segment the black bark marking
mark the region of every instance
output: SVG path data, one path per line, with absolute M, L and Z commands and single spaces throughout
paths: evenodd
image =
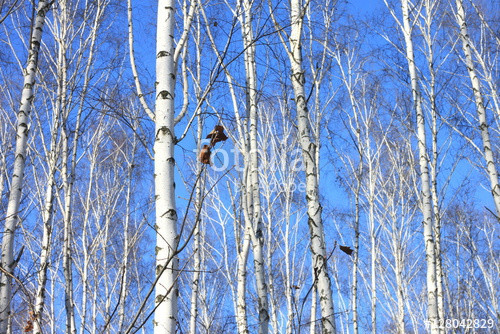
M 165 90 L 164 91 L 160 91 L 158 95 L 160 98 L 165 99 L 170 99 L 168 98 L 172 99 L 174 98 L 173 93 L 172 95 L 169 91 Z
M 170 52 L 166 51 L 160 51 L 159 53 L 158 51 L 157 58 L 159 58 L 169 56 L 171 55 Z
M 167 210 L 164 214 L 163 213 L 161 217 L 168 216 L 170 218 L 178 217 L 177 216 L 177 214 L 175 209 L 171 209 Z

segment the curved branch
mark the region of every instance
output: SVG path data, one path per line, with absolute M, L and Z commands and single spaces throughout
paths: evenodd
M 133 32 L 132 8 L 131 0 L 127 0 L 127 5 L 128 29 L 129 51 L 131 69 L 133 74 L 134 82 L 136 86 L 137 93 L 141 104 L 145 111 L 148 116 L 154 121 L 155 117 L 154 113 L 148 105 L 144 97 L 144 96 L 139 79 L 136 65 L 135 61 L 135 57 L 133 43 L 134 39 Z

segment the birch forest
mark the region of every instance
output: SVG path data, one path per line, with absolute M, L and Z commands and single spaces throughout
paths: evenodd
M 500 2 L 493 0 L 82 0 L 0 0 L 0 334 L 213 333 L 228 334 L 500 333 Z

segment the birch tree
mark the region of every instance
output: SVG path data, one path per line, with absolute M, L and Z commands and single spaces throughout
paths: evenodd
M 184 116 L 185 108 L 175 117 L 176 78 L 178 61 L 187 39 L 197 2 L 191 1 L 188 12 L 184 12 L 185 18 L 183 29 L 177 43 L 175 43 L 176 0 L 158 0 L 156 40 L 156 89 L 154 114 L 145 102 L 139 79 L 136 73 L 133 50 L 133 40 L 131 20 L 131 1 L 128 2 L 129 20 L 129 39 L 131 63 L 138 94 L 144 108 L 146 112 L 155 123 L 154 146 L 154 167 L 156 212 L 155 217 L 155 229 L 157 237 L 156 252 L 156 263 L 155 308 L 154 333 L 175 333 L 177 325 L 178 275 L 178 267 L 177 248 L 179 241 L 179 236 L 177 230 L 178 219 L 175 194 L 175 162 L 174 149 L 178 139 L 175 134 L 175 126 Z
M 417 182 L 417 175 L 411 167 L 414 160 L 414 154 L 408 138 L 396 129 L 391 129 L 390 133 L 387 138 L 383 138 L 384 144 L 384 151 L 382 158 L 383 171 L 379 177 L 378 184 L 380 191 L 377 201 L 378 206 L 376 216 L 381 225 L 381 232 L 378 236 L 381 240 L 381 267 L 386 269 L 380 270 L 380 289 L 384 295 L 384 309 L 394 325 L 396 333 L 406 333 L 410 327 L 406 310 L 409 297 L 407 292 L 414 276 L 409 269 L 412 261 L 418 261 L 412 257 L 418 246 L 418 242 L 411 242 L 418 236 L 413 223 L 418 210 L 417 199 L 414 186 Z
M 287 51 L 289 57 L 291 69 L 291 76 L 297 115 L 297 123 L 306 177 L 306 192 L 308 223 L 310 230 L 310 246 L 313 259 L 314 277 L 315 283 L 320 299 L 323 333 L 336 333 L 334 308 L 330 277 L 328 271 L 323 225 L 321 214 L 322 208 L 319 200 L 317 160 L 316 150 L 320 149 L 311 140 L 311 129 L 305 92 L 305 72 L 303 68 L 301 46 L 303 17 L 307 4 L 303 6 L 299 0 L 292 0 L 290 14 L 291 31 Z
M 285 35 L 280 33 L 280 38 L 289 58 L 291 73 L 291 81 L 293 89 L 297 118 L 297 123 L 299 139 L 305 171 L 306 183 L 306 194 L 308 223 L 310 231 L 310 246 L 314 276 L 313 279 L 320 299 L 322 329 L 324 333 L 336 333 L 335 315 L 330 277 L 328 270 L 324 231 L 321 214 L 322 208 L 319 197 L 317 152 L 319 148 L 313 139 L 312 128 L 309 118 L 309 113 L 305 88 L 306 76 L 303 66 L 302 45 L 304 16 L 310 1 L 304 3 L 299 0 L 291 0 L 289 16 L 291 30 L 285 41 Z M 273 14 L 273 20 L 277 29 L 281 29 Z M 271 13 L 274 8 L 270 6 Z
M 26 150 L 28 134 L 28 127 L 33 97 L 33 93 L 35 82 L 35 77 L 38 66 L 38 57 L 40 49 L 43 27 L 45 22 L 45 18 L 53 2 L 40 0 L 37 6 L 36 13 L 33 24 L 33 31 L 30 41 L 29 51 L 27 65 L 24 71 L 24 83 L 18 115 L 16 133 L 15 161 L 12 174 L 11 188 L 5 222 L 4 232 L 2 240 L 2 256 L 1 261 L 2 271 L 0 279 L 0 333 L 6 333 L 10 314 L 12 274 L 16 263 L 14 263 L 14 240 L 15 232 L 18 222 L 18 217 L 23 186 L 26 157 Z
M 202 246 L 201 223 L 201 219 L 198 213 L 201 212 L 203 205 L 202 191 L 204 187 L 204 178 L 201 178 L 199 182 L 196 182 L 195 193 L 195 224 L 193 234 L 193 275 L 191 281 L 190 317 L 189 324 L 189 334 L 196 334 L 197 331 L 198 313 L 200 295 L 200 273 L 202 269 L 201 258 Z M 197 101 L 201 98 L 201 65 L 201 29 L 199 10 L 197 10 L 193 30 L 193 36 L 196 53 L 196 67 L 193 75 L 195 78 L 196 87 L 195 89 Z M 196 134 L 197 138 L 197 152 L 201 152 L 202 135 L 205 117 L 201 115 L 197 116 L 198 121 Z M 196 160 L 195 174 L 200 178 L 203 171 L 201 161 Z M 184 60 L 182 65 L 185 66 Z
M 440 93 L 445 86 L 447 78 L 443 69 L 445 61 L 438 61 L 438 54 L 441 59 L 446 59 L 453 48 L 438 38 L 438 33 L 443 30 L 444 16 L 446 12 L 445 4 L 439 1 L 425 0 L 422 8 L 415 23 L 422 34 L 424 44 L 422 52 L 425 57 L 427 73 L 421 69 L 419 70 L 427 75 L 422 74 L 421 79 L 423 95 L 426 99 L 430 120 L 430 152 L 429 159 L 430 185 L 434 224 L 436 267 L 437 303 L 439 319 L 444 319 L 444 309 L 442 280 L 444 276 L 441 259 L 441 222 L 442 214 L 441 210 L 444 200 L 447 181 L 440 185 L 443 162 L 456 158 L 452 156 L 447 157 L 450 138 L 446 141 L 441 139 L 446 137 L 443 126 L 438 115 L 443 115 L 444 108 L 440 102 L 444 94 Z M 450 179 L 451 173 L 447 178 Z
M 438 193 L 438 181 L 439 155 L 440 151 L 438 145 L 438 110 L 437 101 L 438 97 L 436 92 L 437 86 L 437 73 L 435 57 L 435 47 L 434 30 L 433 28 L 437 14 L 438 2 L 427 0 L 425 2 L 425 8 L 422 14 L 423 18 L 423 23 L 420 27 L 424 37 L 426 47 L 425 54 L 429 70 L 428 91 L 431 121 L 431 143 L 430 170 L 430 185 L 434 223 L 435 248 L 436 264 L 436 278 L 437 294 L 436 299 L 439 319 L 444 319 L 444 309 L 442 285 L 442 280 L 443 272 L 441 260 L 441 224 L 440 199 Z
M 344 54 L 337 50 L 333 56 L 337 63 L 339 72 L 348 97 L 349 103 L 347 109 L 345 124 L 350 127 L 353 144 L 359 157 L 343 156 L 343 152 L 337 152 L 340 160 L 352 176 L 353 181 L 348 182 L 348 186 L 355 196 L 355 207 L 354 230 L 355 236 L 354 245 L 355 251 L 359 251 L 360 235 L 364 229 L 359 226 L 362 212 L 366 217 L 368 238 L 367 242 L 370 246 L 370 271 L 369 275 L 370 287 L 370 299 L 371 331 L 377 332 L 377 306 L 378 302 L 377 293 L 379 283 L 380 243 L 379 232 L 380 228 L 377 214 L 378 206 L 378 200 L 383 185 L 378 185 L 381 177 L 382 153 L 384 143 L 385 131 L 378 128 L 376 105 L 379 93 L 378 83 L 371 81 L 367 74 L 358 74 L 362 65 L 355 58 L 355 50 L 349 50 Z M 359 255 L 355 254 L 353 266 L 353 294 L 351 304 L 353 308 L 353 330 L 357 333 L 359 326 L 357 300 L 357 294 L 358 284 L 357 280 Z
M 416 118 L 417 136 L 418 146 L 420 181 L 421 208 L 423 219 L 423 231 L 427 269 L 427 276 L 426 280 L 427 288 L 427 299 L 428 317 L 431 333 L 440 333 L 437 299 L 436 252 L 434 232 L 434 222 L 432 208 L 432 199 L 430 182 L 428 148 L 426 132 L 425 114 L 422 105 L 422 97 L 413 43 L 413 34 L 414 20 L 410 14 L 410 10 L 421 10 L 421 8 L 412 4 L 407 0 L 401 0 L 401 7 L 402 17 L 400 21 L 395 12 L 388 3 L 384 0 L 392 15 L 404 35 L 405 47 L 405 54 L 408 65 L 408 70 L 411 86 L 413 108 Z M 410 8 L 411 4 L 416 7 Z
M 253 21 L 254 1 L 243 0 L 237 2 L 234 8 L 227 2 L 226 4 L 241 27 L 243 42 L 243 48 L 245 75 L 245 116 L 241 115 L 233 75 L 226 67 L 224 70 L 227 80 L 235 116 L 237 133 L 232 139 L 236 141 L 238 149 L 243 155 L 244 162 L 241 188 L 242 194 L 241 199 L 243 214 L 244 225 L 242 245 L 237 240 L 238 254 L 237 294 L 236 313 L 239 333 L 248 333 L 247 304 L 246 298 L 247 290 L 247 264 L 251 246 L 254 260 L 255 276 L 258 299 L 259 333 L 267 333 L 269 324 L 268 287 L 266 281 L 264 253 L 264 229 L 262 219 L 258 166 L 258 157 L 259 151 L 257 139 L 258 123 L 258 96 L 256 62 L 256 41 L 253 30 Z M 225 66 L 223 57 L 224 53 L 218 50 L 216 41 L 211 31 L 210 24 L 202 7 L 202 14 L 206 23 L 206 27 L 211 45 L 220 63 Z
M 300 225 L 300 221 L 305 218 L 305 212 L 301 209 L 305 203 L 298 197 L 301 180 L 299 176 L 300 154 L 296 131 L 293 126 L 290 111 L 287 107 L 285 101 L 280 101 L 276 107 L 261 105 L 260 110 L 261 127 L 259 127 L 260 171 L 263 211 L 263 219 L 267 230 L 268 242 L 266 258 L 266 265 L 268 269 L 271 322 L 274 333 L 280 333 L 280 324 L 286 324 L 286 333 L 296 333 L 303 324 L 301 311 L 295 306 L 300 303 L 300 295 L 308 289 L 306 281 L 309 275 L 306 265 L 307 251 L 306 247 L 307 239 L 302 237 L 305 227 Z M 286 313 L 279 310 L 282 303 L 286 304 Z M 283 287 L 278 283 L 284 281 Z M 313 324 L 309 324 L 310 328 L 314 328 Z
M 95 11 L 94 19 L 90 25 L 83 21 L 83 27 L 89 27 L 89 31 L 82 30 L 81 40 L 85 40 L 84 44 L 87 48 L 80 48 L 75 56 L 79 59 L 83 58 L 83 54 L 88 51 L 88 56 L 87 61 L 83 64 L 83 85 L 77 107 L 75 124 L 73 131 L 67 121 L 63 122 L 63 126 L 61 130 L 61 176 L 62 180 L 63 194 L 57 193 L 60 213 L 62 211 L 63 223 L 63 268 L 65 284 L 64 290 L 65 294 L 66 328 L 66 333 L 76 334 L 75 309 L 72 248 L 73 242 L 74 193 L 77 169 L 78 151 L 78 146 L 81 141 L 82 117 L 92 75 L 92 70 L 95 59 L 96 51 L 96 43 L 98 31 L 108 1 L 105 0 L 96 2 L 96 7 L 87 6 L 87 17 L 92 17 L 91 13 Z M 67 49 L 69 46 L 65 45 L 66 41 L 62 38 L 61 43 L 62 62 L 66 67 L 67 57 Z M 62 22 L 66 24 L 69 8 L 64 6 L 60 8 L 64 14 Z M 63 71 L 64 75 L 62 79 L 63 84 L 66 80 L 67 73 Z M 66 32 L 65 38 L 71 39 Z M 89 33 L 89 38 L 84 34 Z M 71 76 L 72 80 L 76 77 Z M 75 71 L 79 71 L 78 67 Z M 67 119 L 67 111 L 65 121 Z M 67 94 L 64 88 L 64 93 Z
M 459 37 L 462 43 L 462 49 L 465 59 L 465 63 L 472 88 L 477 115 L 478 127 L 480 132 L 482 144 L 482 155 L 485 161 L 487 174 L 489 179 L 491 191 L 496 210 L 496 217 L 500 220 L 500 186 L 498 181 L 497 160 L 495 160 L 494 145 L 490 137 L 490 132 L 487 111 L 483 94 L 484 89 L 481 84 L 478 74 L 473 56 L 472 46 L 474 45 L 469 35 L 467 24 L 467 19 L 462 0 L 456 0 L 456 7 L 455 18 L 460 30 Z M 497 93 L 493 88 L 493 94 L 495 101 L 497 98 Z M 497 114 L 498 118 L 498 105 L 496 102 Z
M 198 304 L 200 284 L 200 273 L 202 269 L 201 264 L 201 233 L 200 228 L 201 220 L 198 213 L 201 212 L 203 203 L 203 196 L 202 192 L 204 183 L 203 178 L 198 182 L 196 183 L 195 192 L 195 224 L 193 234 L 193 275 L 191 283 L 191 293 L 190 310 L 189 333 L 196 334 L 197 323 L 198 319 Z M 201 151 L 201 136 L 204 122 L 201 114 L 198 118 L 197 135 L 198 151 Z M 196 174 L 200 179 L 203 168 L 200 161 L 197 161 L 196 166 Z
M 47 272 L 51 255 L 52 247 L 53 216 L 56 180 L 56 173 L 59 163 L 61 148 L 61 129 L 65 127 L 64 123 L 68 116 L 67 93 L 68 95 L 67 76 L 68 67 L 66 51 L 68 47 L 68 30 L 70 22 L 68 19 L 68 5 L 66 1 L 61 1 L 57 9 L 54 13 L 54 23 L 49 22 L 48 26 L 51 31 L 56 37 L 57 44 L 56 75 L 57 88 L 52 118 L 53 125 L 50 129 L 50 138 L 48 142 L 50 146 L 46 152 L 47 173 L 46 177 L 46 190 L 43 207 L 42 218 L 43 230 L 40 259 L 40 263 L 37 278 L 38 283 L 35 302 L 33 320 L 34 333 L 42 333 L 42 315 L 44 310 L 47 279 Z
M 383 138 L 374 139 L 372 133 L 379 133 L 376 128 L 376 105 L 378 97 L 378 82 L 371 82 L 367 74 L 360 74 L 363 63 L 355 56 L 360 50 L 355 48 L 351 50 L 341 47 L 338 41 L 331 52 L 331 54 L 335 61 L 349 102 L 349 112 L 346 116 L 352 133 L 352 137 L 356 139 L 355 145 L 359 155 L 359 161 L 357 165 L 352 162 L 344 162 L 359 179 L 359 189 L 354 190 L 355 195 L 359 190 L 363 198 L 367 216 L 370 250 L 370 283 L 371 295 L 370 299 L 371 323 L 371 330 L 374 334 L 377 330 L 377 270 L 379 247 L 377 237 L 376 209 L 379 189 L 377 182 L 380 176 L 381 162 L 381 155 L 384 133 L 379 134 Z M 356 312 L 353 315 L 355 332 L 358 325 Z M 338 152 L 341 160 L 349 160 L 341 156 L 342 152 Z M 359 241 L 354 241 L 358 243 L 359 249 Z
M 56 45 L 58 52 L 55 68 L 56 80 L 59 89 L 57 93 L 55 107 L 59 106 L 62 110 L 62 125 L 60 131 L 61 173 L 63 193 L 56 193 L 63 222 L 63 232 L 64 238 L 62 255 L 63 259 L 63 275 L 66 282 L 64 286 L 66 319 L 66 331 L 71 334 L 76 332 L 74 288 L 73 274 L 73 258 L 74 226 L 74 218 L 79 216 L 74 214 L 74 197 L 75 181 L 77 172 L 78 148 L 82 134 L 82 114 L 86 114 L 85 105 L 89 92 L 91 79 L 94 85 L 101 81 L 106 75 L 106 71 L 95 77 L 92 72 L 97 51 L 96 44 L 97 36 L 103 24 L 103 20 L 109 1 L 101 0 L 82 8 L 76 3 L 62 1 L 56 11 L 55 19 L 49 26 L 52 33 L 56 38 Z M 72 116 L 73 108 L 75 108 L 76 120 L 73 130 L 69 121 Z M 80 91 L 80 76 L 74 73 L 82 73 L 82 86 Z M 73 95 L 77 90 L 80 94 L 77 100 Z M 75 39 L 81 43 L 77 46 L 72 43 Z M 79 10 L 83 13 L 82 18 L 78 17 Z M 81 29 L 71 29 L 77 25 Z M 81 323 L 85 324 L 85 316 Z M 46 58 L 51 59 L 50 53 Z M 90 191 L 93 186 L 89 186 Z
M 177 232 L 177 212 L 175 196 L 174 168 L 175 166 L 174 147 L 176 143 L 175 130 L 175 89 L 178 58 L 189 29 L 189 25 L 185 26 L 179 43 L 175 46 L 174 39 L 175 1 L 167 0 L 159 0 L 158 5 L 158 16 L 156 41 L 157 45 L 156 76 L 155 125 L 154 163 L 155 175 L 156 207 L 156 217 L 155 228 L 157 235 L 156 258 L 157 258 L 156 273 L 160 278 L 156 286 L 155 297 L 156 308 L 155 313 L 154 329 L 155 333 L 175 333 L 177 322 L 177 298 L 178 260 L 176 256 L 179 239 Z M 193 2 L 191 8 L 195 7 Z M 193 14 L 189 13 L 191 19 Z
M 408 64 L 408 69 L 410 77 L 413 102 L 413 107 L 416 114 L 418 144 L 420 180 L 421 184 L 421 204 L 423 219 L 423 229 L 427 268 L 427 286 L 428 318 L 430 322 L 431 333 L 440 333 L 439 326 L 439 318 L 437 306 L 437 289 L 436 266 L 435 241 L 433 233 L 432 200 L 430 191 L 430 187 L 426 131 L 425 119 L 424 112 L 422 108 L 422 101 L 416 67 L 413 47 L 411 22 L 411 18 L 409 12 L 409 4 L 407 0 L 401 0 L 402 16 L 402 28 L 405 39 L 406 49 L 406 56 Z
M 255 277 L 257 286 L 259 323 L 259 334 L 267 334 L 269 325 L 268 288 L 266 282 L 264 255 L 263 257 L 264 236 L 261 207 L 260 193 L 258 156 L 259 150 L 257 139 L 258 119 L 257 106 L 258 108 L 257 91 L 257 75 L 255 54 L 256 50 L 253 28 L 252 10 L 254 1 L 243 0 L 242 7 L 239 11 L 238 18 L 242 27 L 244 55 L 246 79 L 246 104 L 247 114 L 249 118 L 247 146 L 249 151 L 245 152 L 245 188 L 248 192 L 245 196 L 245 210 L 249 213 L 244 217 L 249 220 L 247 229 L 251 236 L 255 271 Z
M 498 234 L 495 230 L 496 220 L 490 213 L 484 210 L 477 210 L 470 204 L 474 201 L 466 190 L 465 196 L 456 200 L 450 205 L 444 218 L 450 225 L 448 251 L 443 261 L 449 269 L 448 274 L 445 278 L 444 290 L 447 296 L 447 314 L 451 318 L 479 317 L 489 321 L 488 326 L 493 333 L 499 326 L 495 320 L 498 316 L 499 303 L 496 297 L 498 293 L 499 279 L 497 274 L 500 264 L 492 243 Z M 457 333 L 461 330 L 456 328 L 453 332 Z
M 3 239 L 16 241 L 2 251 L 0 306 L 9 305 L 0 318 L 0 333 L 34 332 L 143 333 L 255 333 L 420 332 L 430 323 L 430 333 L 439 333 L 446 319 L 485 319 L 495 332 L 498 315 L 497 209 L 481 208 L 492 198 L 494 207 L 498 162 L 498 38 L 488 4 L 459 0 L 386 0 L 391 26 L 371 22 L 363 31 L 366 20 L 337 1 L 258 2 L 253 0 L 136 2 L 134 6 L 158 6 L 158 12 L 132 16 L 132 0 L 127 0 L 128 21 L 108 16 L 110 0 L 85 2 L 61 0 L 46 21 L 39 66 L 24 70 L 24 52 L 37 47 L 38 40 L 24 36 L 42 10 L 15 0 L 0 0 L 1 55 L 0 84 L 0 210 L 5 228 Z M 151 61 L 136 61 L 151 29 L 142 29 L 145 15 L 156 16 L 156 78 L 145 84 Z M 223 126 L 230 139 L 213 148 L 210 167 L 193 154 L 215 124 Z M 17 113 L 13 92 L 31 88 Z M 492 196 L 485 196 L 476 185 L 485 174 Z M 27 74 L 38 75 L 36 82 L 16 78 L 16 66 Z M 21 142 L 30 127 L 24 151 L 12 149 L 14 141 Z M 352 244 L 354 249 L 350 258 L 335 246 Z M 21 199 L 15 211 L 10 206 L 16 191 Z M 130 53 L 124 54 L 121 43 L 128 36 Z M 131 71 L 120 66 L 128 55 Z M 10 281 L 9 298 L 5 298 L 6 281 Z M 29 169 L 19 174 L 21 162 Z M 14 222 L 15 234 L 6 224 Z
M 162 276 L 156 286 L 155 301 L 157 308 L 155 312 L 154 329 L 154 334 L 167 333 L 175 333 L 177 324 L 177 298 L 178 294 L 177 285 L 178 266 L 176 252 L 178 242 L 177 227 L 177 212 L 175 196 L 174 169 L 175 165 L 174 150 L 175 141 L 174 118 L 175 106 L 174 102 L 175 92 L 175 79 L 176 73 L 174 55 L 174 45 L 175 1 L 159 0 L 158 7 L 156 65 L 156 91 L 155 114 L 155 142 L 154 146 L 155 160 L 156 217 L 155 227 L 157 235 L 156 258 L 157 258 L 156 275 Z

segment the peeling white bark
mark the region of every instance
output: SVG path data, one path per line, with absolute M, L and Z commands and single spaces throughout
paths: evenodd
M 4 231 L 2 242 L 1 265 L 3 270 L 0 275 L 0 334 L 7 333 L 8 321 L 10 315 L 11 289 L 12 272 L 15 265 L 13 253 L 14 247 L 14 237 L 18 222 L 18 216 L 23 186 L 27 143 L 29 118 L 31 111 L 33 97 L 33 90 L 35 83 L 35 78 L 38 66 L 38 56 L 40 48 L 43 28 L 45 21 L 45 17 L 50 8 L 52 2 L 40 0 L 37 7 L 37 12 L 33 26 L 33 32 L 31 38 L 27 65 L 24 74 L 24 82 L 17 122 L 17 134 L 16 141 L 15 158 L 11 183 L 11 188 L 6 215 Z
M 66 107 L 67 82 L 66 41 L 68 22 L 66 1 L 60 1 L 56 20 L 59 26 L 59 35 L 56 39 L 58 43 L 57 68 L 57 93 L 55 107 L 53 113 L 53 123 L 50 143 L 50 147 L 47 158 L 47 170 L 48 170 L 46 190 L 42 215 L 43 230 L 42 241 L 42 248 L 40 256 L 40 263 L 37 278 L 38 284 L 35 299 L 35 303 L 33 319 L 33 333 L 41 333 L 42 329 L 43 311 L 45 303 L 45 294 L 47 279 L 47 272 L 50 260 L 52 240 L 52 225 L 53 207 L 55 180 L 55 176 L 57 169 L 57 163 L 59 159 L 59 134 L 64 111 Z
M 259 325 L 258 334 L 268 334 L 269 324 L 269 314 L 268 291 L 266 282 L 265 267 L 263 252 L 263 228 L 260 196 L 259 173 L 257 133 L 258 122 L 257 109 L 257 74 L 255 60 L 255 48 L 252 25 L 252 9 L 253 1 L 243 0 L 243 11 L 244 15 L 240 15 L 244 45 L 244 53 L 246 76 L 246 83 L 247 109 L 249 116 L 249 160 L 245 159 L 249 164 L 249 173 L 247 183 L 247 190 L 249 193 L 248 202 L 246 207 L 250 220 L 251 228 L 249 231 L 251 234 L 258 302 Z
M 288 51 L 291 67 L 291 78 L 296 106 L 298 131 L 306 177 L 306 193 L 308 222 L 310 234 L 310 247 L 312 255 L 312 262 L 314 273 L 314 279 L 319 296 L 321 311 L 321 320 L 324 334 L 336 333 L 336 328 L 330 276 L 328 272 L 323 224 L 321 215 L 322 209 L 319 198 L 317 162 L 316 145 L 311 139 L 311 128 L 305 92 L 305 75 L 302 65 L 301 39 L 303 19 L 305 7 L 301 6 L 301 0 L 292 0 L 290 16 L 291 22 L 291 33 L 289 39 L 290 46 Z
M 430 191 L 429 161 L 427 151 L 426 127 L 424 114 L 415 61 L 412 36 L 412 26 L 410 20 L 409 7 L 408 0 L 401 0 L 401 5 L 403 18 L 402 26 L 406 47 L 406 55 L 408 63 L 408 68 L 411 81 L 411 85 L 414 109 L 416 114 L 418 149 L 419 155 L 419 164 L 421 187 L 421 208 L 423 216 L 423 230 L 425 246 L 427 269 L 427 298 L 428 302 L 427 309 L 431 333 L 439 333 L 439 320 L 437 304 L 437 288 L 435 247 L 431 190 Z

